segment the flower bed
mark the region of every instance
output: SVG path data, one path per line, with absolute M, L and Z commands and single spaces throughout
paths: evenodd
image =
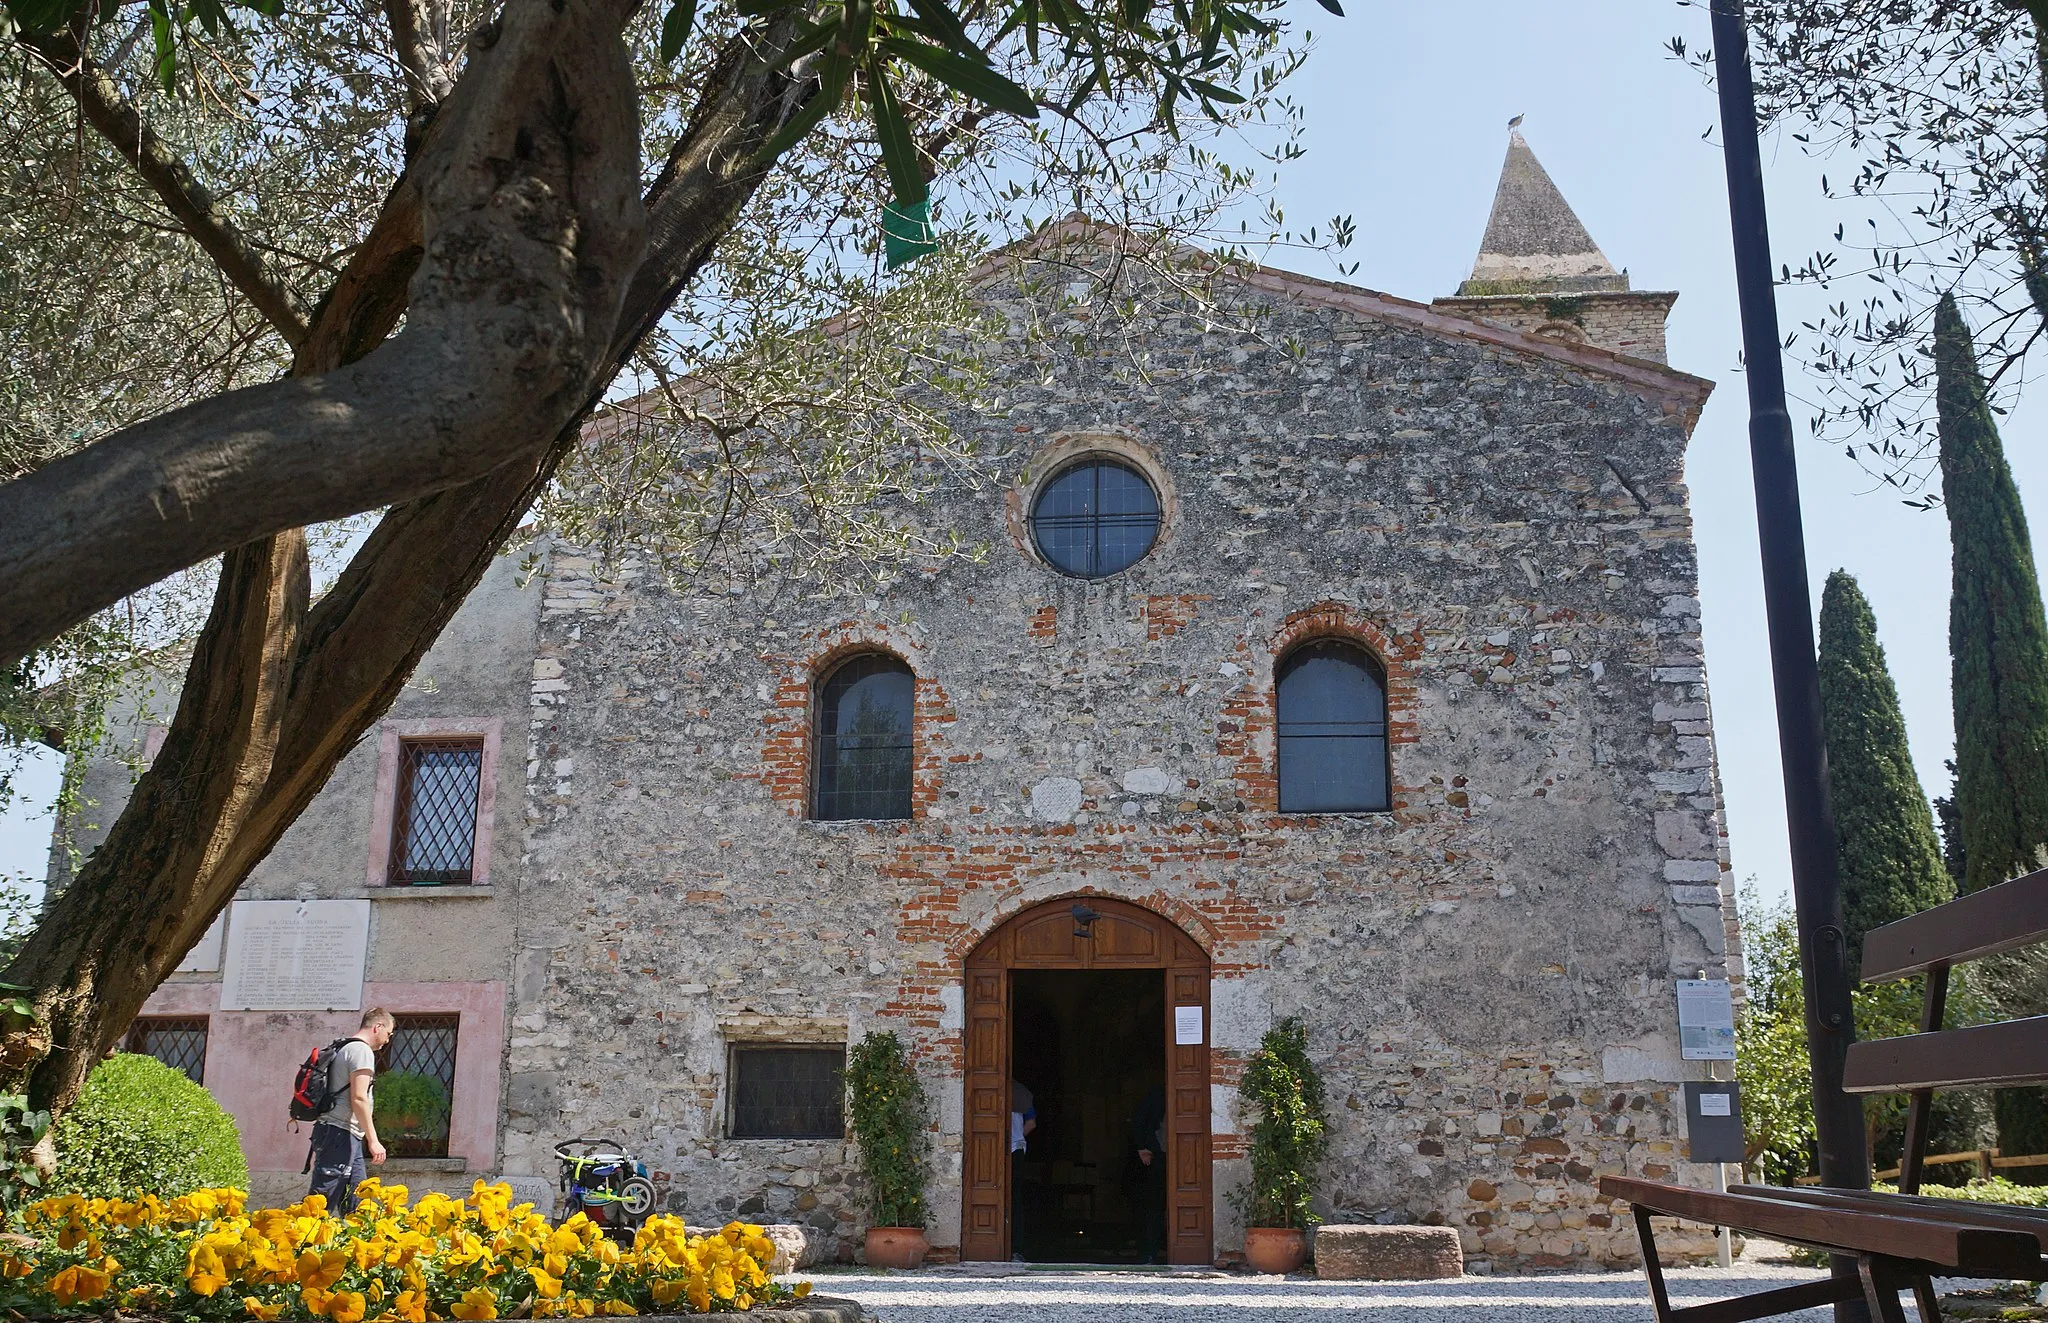
M 764 1270 L 775 1249 L 758 1226 L 734 1223 L 709 1236 L 690 1236 L 679 1218 L 658 1214 L 623 1245 L 579 1212 L 557 1227 L 527 1204 L 513 1205 L 510 1186 L 478 1184 L 465 1200 L 430 1192 L 412 1203 L 405 1188 L 372 1180 L 360 1186 L 360 1206 L 346 1218 L 330 1216 L 320 1195 L 285 1209 L 246 1211 L 240 1190 L 203 1190 L 172 1199 L 105 1200 L 66 1195 L 30 1205 L 0 1253 L 0 1305 L 20 1314 L 103 1313 L 111 1307 L 196 1320 L 324 1320 L 346 1323 L 546 1317 L 737 1311 L 802 1298 L 811 1288 L 775 1283 Z

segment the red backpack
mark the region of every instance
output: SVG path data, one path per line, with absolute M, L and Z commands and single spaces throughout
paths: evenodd
M 339 1038 L 323 1048 L 316 1048 L 297 1070 L 290 1105 L 290 1114 L 293 1120 L 316 1121 L 330 1109 L 337 1092 L 331 1085 L 331 1063 L 334 1055 L 350 1038 Z

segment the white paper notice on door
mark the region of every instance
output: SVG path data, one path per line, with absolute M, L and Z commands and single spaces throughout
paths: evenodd
M 1175 1045 L 1201 1045 L 1204 1039 L 1203 1010 L 1202 1006 L 1175 1006 L 1174 1011 Z
M 1702 1092 L 1700 1096 L 1700 1112 L 1702 1116 L 1715 1116 L 1724 1117 L 1732 1115 L 1731 1105 L 1732 1101 L 1731 1095 L 1724 1092 Z

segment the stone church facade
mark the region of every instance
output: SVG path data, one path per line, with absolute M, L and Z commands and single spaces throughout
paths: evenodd
M 1432 306 L 1267 269 L 1232 275 L 1222 295 L 1259 313 L 1242 331 L 1173 310 L 1144 325 L 1145 375 L 1090 349 L 1085 309 L 1053 308 L 1054 333 L 999 355 L 1004 415 L 954 418 L 1002 481 L 939 491 L 924 516 L 989 551 L 846 598 L 774 584 L 680 592 L 551 546 L 532 585 L 496 567 L 375 739 L 366 741 L 244 892 L 249 899 L 361 897 L 370 907 L 364 998 L 454 1017 L 451 1076 L 462 1135 L 419 1180 L 500 1173 L 541 1194 L 557 1139 L 603 1133 L 642 1156 L 677 1210 L 803 1223 L 849 1254 L 864 1224 L 853 1148 L 827 1125 L 747 1112 L 737 1075 L 807 1070 L 873 1028 L 905 1037 L 934 1105 L 931 1238 L 941 1254 L 1007 1259 L 1019 1248 L 1005 1103 L 1033 971 L 1163 970 L 1169 1257 L 1209 1263 L 1241 1243 L 1230 1195 L 1247 1168 L 1236 1082 L 1267 1028 L 1299 1015 L 1329 1092 L 1333 1145 L 1319 1200 L 1333 1216 L 1455 1225 L 1471 1263 L 1504 1267 L 1633 1262 L 1633 1229 L 1594 1189 L 1602 1172 L 1708 1180 L 1685 1161 L 1680 1081 L 1706 1072 L 1679 1059 L 1673 980 L 1741 974 L 1709 713 L 1683 459 L 1708 383 L 1665 366 L 1661 325 L 1674 295 L 1629 290 L 1516 136 L 1473 280 Z M 410 749 L 438 738 L 474 742 L 482 879 L 404 889 L 389 865 Z M 221 1011 L 221 973 L 195 968 L 159 991 L 150 1015 L 207 1019 L 206 1082 L 267 1137 L 262 1087 L 343 1013 Z M 1087 471 L 1153 494 L 1153 513 L 1103 573 L 1050 534 L 1049 489 Z M 900 811 L 840 813 L 847 748 L 907 768 Z M 1361 718 L 1287 706 L 1286 686 L 1312 662 L 1381 705 Z M 902 677 L 903 738 L 833 726 L 839 706 Z M 1021 323 L 1033 248 L 991 267 L 986 299 Z M 300 1155 L 265 1137 L 265 1170 Z M 1102 539 L 1103 486 L 1081 536 Z

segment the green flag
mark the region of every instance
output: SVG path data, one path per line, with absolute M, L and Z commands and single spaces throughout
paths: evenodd
M 929 198 L 910 203 L 891 202 L 884 205 L 882 223 L 885 242 L 885 260 L 887 268 L 892 271 L 937 249 L 935 234 L 930 219 Z

